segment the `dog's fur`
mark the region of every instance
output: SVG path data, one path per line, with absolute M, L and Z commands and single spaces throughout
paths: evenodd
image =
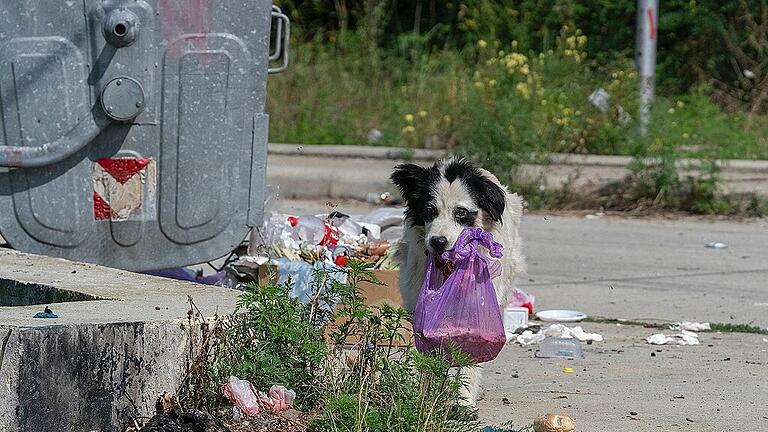
M 506 304 L 516 276 L 523 272 L 525 266 L 518 230 L 522 213 L 522 199 L 515 193 L 509 193 L 506 186 L 502 185 L 494 175 L 464 159 L 452 158 L 434 164 L 430 169 L 411 164 L 404 164 L 396 166 L 390 178 L 399 189 L 406 203 L 406 217 L 403 238 L 398 248 L 397 258 L 400 263 L 399 283 L 405 309 L 413 312 L 425 274 L 426 251 L 439 253 L 441 244 L 439 237 L 445 237 L 445 249 L 451 249 L 465 226 L 480 227 L 492 233 L 494 240 L 504 247 L 502 262 L 502 274 L 493 280 L 499 306 L 503 309 Z M 466 385 L 462 394 L 465 403 L 474 405 L 480 394 L 480 367 L 462 371 Z

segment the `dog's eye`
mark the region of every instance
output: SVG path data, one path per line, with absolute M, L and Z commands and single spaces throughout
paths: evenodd
M 454 209 L 454 217 L 457 219 L 463 219 L 467 217 L 469 213 L 467 209 L 459 207 L 458 207 Z
M 437 209 L 435 206 L 431 205 L 427 205 L 424 209 L 424 216 L 426 220 L 431 220 L 436 218 L 437 216 Z
M 476 211 L 471 211 L 465 208 L 461 207 L 456 207 L 453 212 L 454 220 L 459 224 L 465 226 L 474 226 L 478 212 Z

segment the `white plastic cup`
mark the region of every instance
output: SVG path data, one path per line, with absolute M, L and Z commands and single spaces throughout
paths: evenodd
M 527 327 L 528 325 L 528 309 L 523 307 L 517 307 L 509 306 L 504 309 L 503 316 L 503 320 L 506 338 L 508 342 L 516 337 L 514 333 L 517 329 Z

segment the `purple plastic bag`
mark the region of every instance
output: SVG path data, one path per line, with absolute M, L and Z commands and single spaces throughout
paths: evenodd
M 493 241 L 492 235 L 479 228 L 466 228 L 459 237 L 453 250 L 443 252 L 439 258 L 430 255 L 427 261 L 426 275 L 414 311 L 414 323 L 415 346 L 419 352 L 441 352 L 451 362 L 448 346 L 450 340 L 477 363 L 494 360 L 506 342 L 506 338 L 501 314 L 486 258 L 479 253 L 478 246 L 485 246 L 493 258 L 500 258 L 503 250 L 501 245 Z M 454 266 L 453 272 L 446 278 L 440 266 L 441 260 Z

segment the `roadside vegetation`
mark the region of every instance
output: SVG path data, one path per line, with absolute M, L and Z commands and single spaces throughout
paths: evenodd
M 359 286 L 361 282 L 379 283 L 368 264 L 352 261 L 347 269 L 336 270 L 346 273 L 346 283 L 341 283 L 326 270 L 317 270 L 311 300 L 305 304 L 292 297 L 288 286 L 270 283 L 249 286 L 241 297 L 235 314 L 217 319 L 197 348 L 201 351 L 191 366 L 189 378 L 179 392 L 181 405 L 214 413 L 233 430 L 272 430 L 329 432 L 340 431 L 420 431 L 432 432 L 477 431 L 480 427 L 475 409 L 462 406 L 459 392 L 461 381 L 442 357 L 417 353 L 402 335 L 408 318 L 405 311 L 388 306 L 367 306 Z M 272 414 L 265 410 L 246 425 L 232 421 L 232 404 L 223 397 L 221 388 L 231 374 L 249 381 L 259 390 L 278 383 L 296 391 L 295 411 L 289 421 L 281 413 Z M 453 360 L 461 367 L 475 367 L 465 355 L 452 349 Z
M 360 144 L 447 149 L 474 158 L 524 193 L 532 208 L 606 207 L 620 210 L 653 207 L 707 214 L 765 215 L 767 204 L 757 198 L 724 196 L 719 189 L 719 159 L 768 159 L 768 6 L 765 0 L 693 1 L 672 0 L 664 3 L 660 14 L 657 91 L 649 132 L 644 137 L 637 134 L 637 75 L 633 62 L 636 1 L 632 0 L 589 2 L 558 0 L 553 2 L 470 0 L 457 2 L 376 0 L 280 1 L 295 25 L 291 67 L 284 74 L 269 78 L 270 141 L 309 144 Z M 612 190 L 584 195 L 579 191 L 541 191 L 532 182 L 519 179 L 517 167 L 522 163 L 540 159 L 549 152 L 629 155 L 635 158 L 630 178 Z M 681 176 L 675 168 L 684 157 L 699 160 L 692 176 Z M 598 88 L 610 95 L 609 104 L 600 109 L 588 99 Z

